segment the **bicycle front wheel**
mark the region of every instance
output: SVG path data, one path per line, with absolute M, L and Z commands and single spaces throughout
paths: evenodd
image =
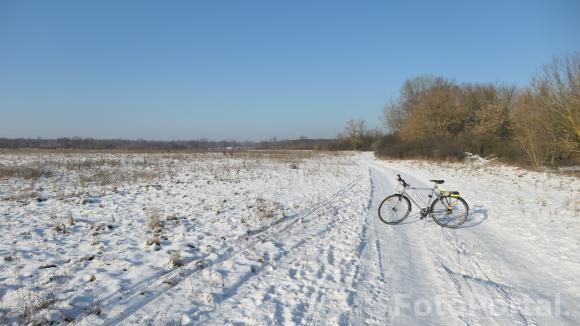
M 398 224 L 407 218 L 411 209 L 411 204 L 409 200 L 406 196 L 399 194 L 395 194 L 390 196 L 389 196 L 382 201 L 378 209 L 379 219 L 380 217 L 381 221 L 387 224 Z
M 436 223 L 443 227 L 456 228 L 463 224 L 467 219 L 469 211 L 469 205 L 461 198 L 459 197 L 443 196 L 434 201 L 431 207 L 431 216 Z

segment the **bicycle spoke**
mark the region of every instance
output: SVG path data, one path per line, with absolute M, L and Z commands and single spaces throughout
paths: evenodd
M 433 204 L 431 215 L 435 221 L 439 224 L 443 226 L 452 227 L 456 227 L 460 225 L 465 221 L 467 217 L 468 209 L 464 202 L 458 198 L 448 197 L 442 197 Z
M 388 197 L 383 201 L 379 207 L 379 216 L 382 221 L 388 224 L 395 224 L 399 223 L 406 218 L 410 209 L 410 204 L 407 199 L 399 195 L 394 195 Z

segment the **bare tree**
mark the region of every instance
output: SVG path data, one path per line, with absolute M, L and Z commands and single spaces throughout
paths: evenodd
M 396 101 L 391 101 L 385 105 L 383 113 L 385 127 L 391 132 L 396 134 L 399 133 L 406 119 L 406 113 L 401 106 L 400 102 Z
M 380 138 L 381 132 L 377 129 L 369 130 L 366 125 L 365 121 L 361 119 L 351 119 L 347 121 L 347 122 L 343 133 L 339 134 L 338 138 L 348 142 L 348 148 L 356 150 L 368 150 L 372 149 L 374 143 Z
M 560 128 L 559 140 L 563 146 L 572 151 L 578 152 L 580 141 L 580 55 L 577 51 L 562 58 L 554 58 L 552 62 L 544 67 L 543 72 L 532 80 L 532 91 L 538 102 L 537 104 L 541 109 L 548 110 L 554 114 L 556 118 L 557 128 Z
M 435 136 L 454 136 L 460 134 L 464 130 L 466 115 L 464 108 L 458 105 L 459 102 L 460 88 L 454 85 L 443 85 L 436 86 L 425 92 L 419 97 L 415 106 L 411 109 L 407 118 L 400 132 L 402 138 L 409 140 L 429 138 Z
M 463 85 L 462 90 L 461 106 L 463 106 L 467 112 L 466 128 L 467 132 L 484 137 L 505 139 L 509 138 L 511 132 L 510 127 L 510 113 L 512 109 L 516 95 L 516 88 L 512 86 L 487 84 L 488 85 Z
M 526 154 L 531 164 L 535 169 L 539 169 L 551 161 L 553 163 L 555 155 L 555 143 L 553 133 L 553 120 L 551 115 L 547 111 L 539 110 L 536 102 L 537 98 L 529 91 L 525 91 L 519 98 L 512 113 L 514 130 L 514 138 Z

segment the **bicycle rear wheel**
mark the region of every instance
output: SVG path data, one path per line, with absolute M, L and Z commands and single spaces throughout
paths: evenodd
M 395 194 L 385 198 L 381 203 L 378 209 L 378 214 L 381 221 L 387 224 L 398 224 L 407 218 L 411 209 L 411 204 L 409 200 L 406 196 L 399 194 Z
M 431 207 L 431 216 L 436 223 L 443 227 L 454 228 L 458 227 L 464 223 L 467 219 L 469 211 L 469 205 L 460 197 L 443 196 L 434 201 Z

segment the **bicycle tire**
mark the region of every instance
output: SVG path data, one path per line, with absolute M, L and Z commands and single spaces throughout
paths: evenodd
M 465 200 L 461 197 L 443 196 L 436 199 L 432 204 L 430 210 L 430 214 L 433 220 L 440 226 L 448 228 L 456 228 L 462 225 L 467 220 L 469 212 L 469 206 Z M 456 220 L 456 223 L 448 223 L 447 220 Z M 449 215 L 454 211 L 456 212 L 455 217 Z M 463 211 L 461 208 L 463 205 Z
M 383 200 L 379 206 L 378 210 L 378 214 L 381 221 L 386 224 L 392 225 L 399 224 L 403 221 L 408 217 L 411 210 L 411 204 L 409 199 L 405 196 L 401 194 L 394 194 L 387 197 Z M 391 212 L 402 212 L 405 214 L 401 217 L 397 217 L 403 213 L 399 213 L 393 221 L 388 219 Z

